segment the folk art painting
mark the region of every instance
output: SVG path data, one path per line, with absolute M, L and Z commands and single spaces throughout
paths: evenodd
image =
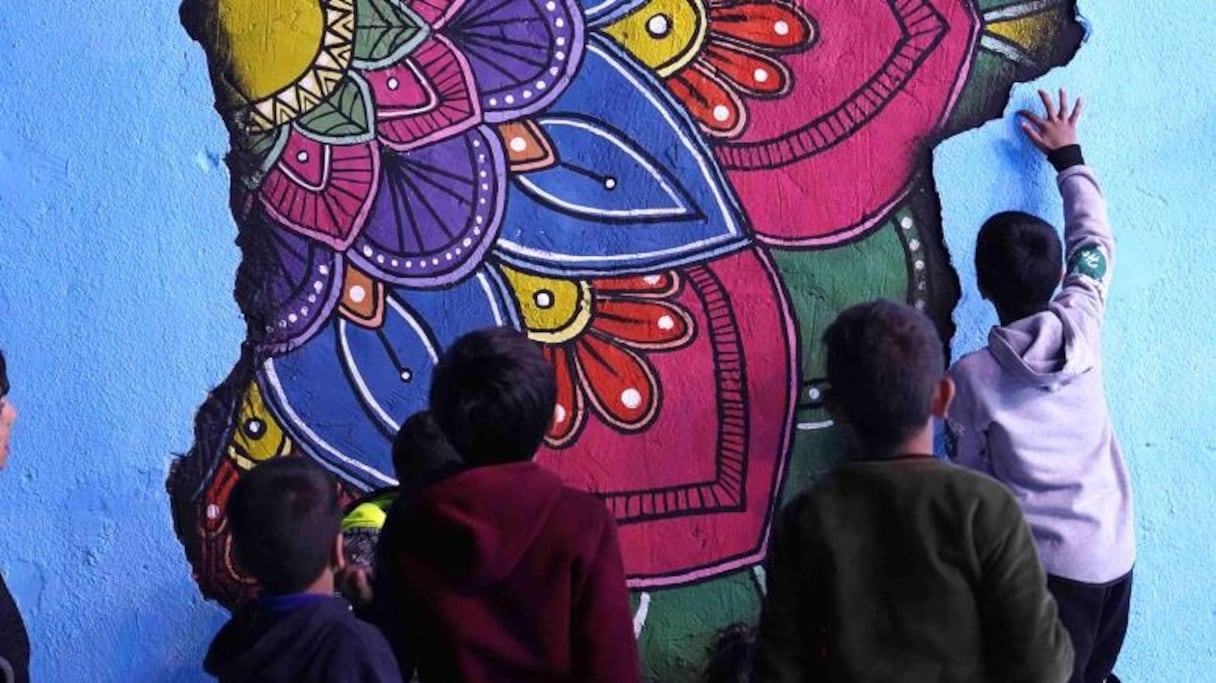
M 311 457 L 339 477 L 351 508 L 395 485 L 388 444 L 403 419 L 424 407 L 433 366 L 447 344 L 470 330 L 497 325 L 517 326 L 535 340 L 557 374 L 560 398 L 539 461 L 575 486 L 598 494 L 617 519 L 647 673 L 658 681 L 684 681 L 717 628 L 755 616 L 764 590 L 763 562 L 770 522 L 781 501 L 819 477 L 840 453 L 840 439 L 823 409 L 819 334 L 834 315 L 850 303 L 879 296 L 906 300 L 933 316 L 948 339 L 958 288 L 944 245 L 930 164 L 935 143 L 1001 114 L 1011 87 L 1071 58 L 1082 36 L 1071 0 L 185 0 L 182 22 L 207 53 L 219 111 L 230 134 L 231 203 L 242 257 L 234 292 L 248 324 L 240 361 L 198 412 L 195 448 L 175 463 L 168 484 L 175 526 L 204 596 L 233 606 L 254 588 L 232 560 L 223 509 L 238 477 L 271 457 Z M 350 525 L 352 537 L 375 537 L 375 516 Z

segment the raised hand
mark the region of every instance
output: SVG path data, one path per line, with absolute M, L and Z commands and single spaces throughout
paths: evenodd
M 365 566 L 356 564 L 347 564 L 336 572 L 335 581 L 335 587 L 351 604 L 357 607 L 362 607 L 370 604 L 373 598 L 373 591 L 371 583 L 371 569 Z
M 1066 146 L 1077 144 L 1076 126 L 1083 109 L 1083 101 L 1078 97 L 1070 113 L 1065 89 L 1060 89 L 1058 108 L 1045 90 L 1039 90 L 1039 95 L 1045 107 L 1045 116 L 1041 117 L 1028 110 L 1023 110 L 1018 113 L 1024 120 L 1021 126 L 1024 132 L 1041 151 L 1048 153 Z

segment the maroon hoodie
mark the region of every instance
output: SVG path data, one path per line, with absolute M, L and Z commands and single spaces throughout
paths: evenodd
M 520 681 L 535 683 L 637 683 L 640 679 L 638 653 L 614 522 L 601 500 L 564 486 L 556 476 L 531 462 L 473 468 L 428 487 L 407 505 L 390 511 L 381 548 L 381 593 L 394 604 L 383 606 L 401 622 L 385 632 L 400 632 L 405 641 L 394 645 L 411 653 L 424 683 L 470 683 Z

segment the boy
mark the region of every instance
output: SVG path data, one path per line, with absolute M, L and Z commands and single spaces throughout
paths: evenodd
M 1085 165 L 1075 136 L 1081 101 L 1069 112 L 1066 93 L 1061 89 L 1058 109 L 1044 91 L 1045 118 L 1023 111 L 1023 129 L 1059 172 L 1057 181 L 1064 200 L 1067 270 L 1061 257 L 1062 245 L 1054 228 L 1038 218 L 1020 213 L 1002 213 L 986 221 L 977 239 L 976 268 L 980 293 L 995 306 L 1001 325 L 990 332 L 988 348 L 963 357 L 950 372 L 960 393 L 949 416 L 957 463 L 988 473 L 1008 486 L 1020 502 L 1049 576 L 1049 584 L 1077 654 L 1072 683 L 1117 681 L 1112 672 L 1126 631 L 1135 552 L 1129 479 L 1112 428 L 1105 399 L 1101 363 L 1101 330 L 1114 256 L 1105 203 L 1092 170 Z M 1052 297 L 1064 271 L 1063 289 Z
M 429 411 L 421 411 L 412 416 L 403 424 L 394 441 L 392 454 L 395 473 L 399 482 L 398 499 L 409 499 L 428 486 L 456 473 L 465 467 L 453 445 L 446 438 Z
M 356 507 L 343 521 L 343 533 L 346 540 L 346 554 L 351 557 L 352 533 L 375 539 L 372 553 L 359 552 L 338 575 L 338 584 L 343 595 L 355 606 L 356 614 L 381 628 L 392 646 L 396 658 L 403 671 L 412 670 L 412 652 L 405 647 L 407 641 L 396 606 L 402 604 L 401 589 L 394 581 L 377 582 L 376 576 L 392 575 L 382 567 L 385 559 L 379 538 L 395 534 L 394 525 L 400 523 L 401 513 L 392 513 L 392 509 L 408 507 L 422 489 L 464 469 L 464 463 L 438 427 L 429 411 L 421 411 L 413 415 L 402 424 L 393 441 L 392 456 L 398 487 Z M 350 528 L 361 517 L 363 526 Z M 381 600 L 374 599 L 379 592 Z
M 939 683 L 999 681 L 1062 683 L 1071 669 L 1072 653 L 1027 528 L 1015 500 L 1000 483 L 932 457 L 934 416 L 944 416 L 955 390 L 947 377 L 940 339 L 930 320 L 908 306 L 881 301 L 846 309 L 825 333 L 829 411 L 850 436 L 856 457 L 789 503 L 774 529 L 757 657 L 757 675 L 760 682 L 885 681 Z
M 291 457 L 264 462 L 242 478 L 233 489 L 227 509 L 237 563 L 260 583 L 262 595 L 221 629 L 207 655 L 204 668 L 223 683 L 401 683 L 400 671 L 386 641 L 376 628 L 357 619 L 346 601 L 334 595 L 334 572 L 343 566 L 339 500 L 336 482 L 318 466 L 303 458 Z
M 393 441 L 392 454 L 395 474 L 399 483 L 397 487 L 374 492 L 354 507 L 342 520 L 341 526 L 345 544 L 346 566 L 338 576 L 338 583 L 344 595 L 358 608 L 365 606 L 370 600 L 370 570 L 374 565 L 377 540 L 386 521 L 388 509 L 397 501 L 406 503 L 425 487 L 462 469 L 463 465 L 454 449 L 442 434 L 428 411 L 421 411 L 408 418 L 399 429 Z
M 507 682 L 638 683 L 640 670 L 626 586 L 613 518 L 596 497 L 563 486 L 560 479 L 531 462 L 557 406 L 555 374 L 534 344 L 517 331 L 501 328 L 470 333 L 456 342 L 437 366 L 430 392 L 430 409 L 437 425 L 469 468 L 422 489 L 409 504 L 393 507 L 382 538 L 375 600 L 394 600 L 378 613 L 399 615 L 403 642 L 395 644 L 412 652 L 422 681 Z

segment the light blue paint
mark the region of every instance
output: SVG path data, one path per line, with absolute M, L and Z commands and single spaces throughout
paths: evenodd
M 230 369 L 244 329 L 229 290 L 238 259 L 220 159 L 227 142 L 211 102 L 202 53 L 177 26 L 176 1 L 98 2 L 7 3 L 0 29 L 0 259 L 0 345 L 9 352 L 14 396 L 21 411 L 10 469 L 0 477 L 0 565 L 24 610 L 35 646 L 35 681 L 202 681 L 199 659 L 224 613 L 199 599 L 171 525 L 163 486 L 170 453 L 190 447 L 194 412 L 209 386 Z M 1216 507 L 1216 428 L 1212 419 L 1216 365 L 1207 336 L 1216 313 L 1216 276 L 1208 261 L 1215 252 L 1216 104 L 1209 36 L 1216 34 L 1216 17 L 1178 3 L 1104 2 L 1087 10 L 1097 32 L 1073 65 L 1049 80 L 1082 89 L 1093 100 L 1085 129 L 1086 150 L 1104 178 L 1120 240 L 1121 258 L 1112 300 L 1106 353 L 1112 405 L 1137 486 L 1141 548 L 1133 629 L 1121 670 L 1129 681 L 1212 681 L 1210 664 L 1216 657 L 1216 552 L 1210 520 Z M 1022 207 L 1057 215 L 1049 176 L 1006 121 L 943 145 L 936 162 L 949 236 L 969 292 L 975 287 L 968 263 L 975 226 L 997 208 Z M 991 318 L 982 303 L 968 297 L 960 309 L 959 349 L 977 346 Z
M 1081 7 L 1094 32 L 1073 63 L 1033 85 L 1054 89 L 1063 85 L 1084 94 L 1089 104 L 1081 132 L 1088 163 L 1096 168 L 1108 198 L 1120 255 L 1110 300 L 1104 350 L 1110 405 L 1134 481 L 1139 539 L 1131 630 L 1118 671 L 1125 681 L 1216 681 L 1216 499 L 1216 358 L 1211 351 L 1216 313 L 1216 229 L 1216 72 L 1210 37 L 1216 33 L 1216 16 L 1193 3 L 1084 2 Z M 966 296 L 957 312 L 956 353 L 980 347 L 996 316 L 976 294 L 972 260 L 975 232 L 986 216 L 1003 209 L 1026 209 L 1060 223 L 1060 205 L 1049 169 L 1008 118 L 939 146 L 935 165 L 949 247 L 959 270 Z M 1016 91 L 1009 112 L 1038 103 L 1032 86 Z
M 227 206 L 227 175 L 217 163 L 228 145 L 213 102 L 202 53 L 178 26 L 176 1 L 84 2 L 6 2 L 0 22 L 0 326 L 0 347 L 6 348 L 19 417 L 8 470 L 0 474 L 0 565 L 27 618 L 34 646 L 35 682 L 202 680 L 199 660 L 224 613 L 201 600 L 172 527 L 164 485 L 170 453 L 191 447 L 193 416 L 207 389 L 233 366 L 244 328 L 230 291 L 238 256 Z

